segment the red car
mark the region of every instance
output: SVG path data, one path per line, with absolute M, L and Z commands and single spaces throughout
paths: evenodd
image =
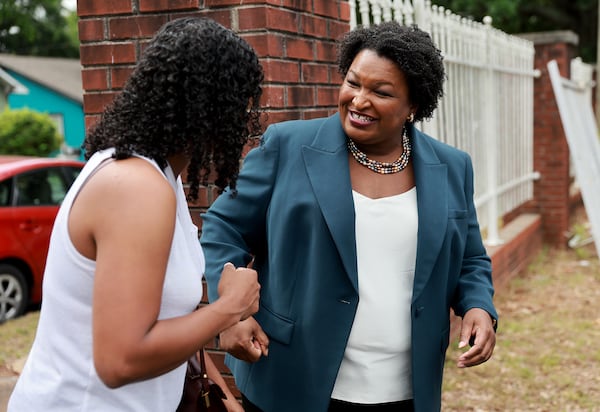
M 0 322 L 17 317 L 25 312 L 29 305 L 41 303 L 42 294 L 42 281 L 52 227 L 60 205 L 66 193 L 84 165 L 82 161 L 65 159 L 0 155 Z

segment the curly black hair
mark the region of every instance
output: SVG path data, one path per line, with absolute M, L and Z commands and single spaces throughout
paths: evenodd
M 414 116 L 414 122 L 430 118 L 437 106 L 439 100 L 443 95 L 443 84 L 445 77 L 445 73 L 441 51 L 434 44 L 429 34 L 421 30 L 416 26 L 403 26 L 396 22 L 384 22 L 370 27 L 359 27 L 345 34 L 338 43 L 338 70 L 345 77 L 357 54 L 364 49 L 375 51 L 379 56 L 389 59 L 404 73 L 408 85 L 410 102 L 419 106 Z
M 263 71 L 255 52 L 248 43 L 231 30 L 210 19 L 202 17 L 185 17 L 168 22 L 157 32 L 145 49 L 122 91 L 105 110 L 100 120 L 86 138 L 83 145 L 87 159 L 98 150 L 115 147 L 115 159 L 123 159 L 138 154 L 154 159 L 164 169 L 168 155 L 185 152 L 192 158 L 187 171 L 187 182 L 189 186 L 189 199 L 197 199 L 200 184 L 207 184 L 210 171 L 216 172 L 215 185 L 222 191 L 227 185 L 234 193 L 239 169 L 239 161 L 243 148 L 249 137 L 260 133 L 260 99 L 262 92 Z

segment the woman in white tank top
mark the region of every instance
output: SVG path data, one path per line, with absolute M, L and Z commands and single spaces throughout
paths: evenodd
M 187 359 L 218 333 L 257 311 L 259 287 L 254 269 L 224 264 L 218 300 L 194 311 L 201 299 L 204 258 L 198 240 L 198 231 L 191 219 L 180 175 L 187 171 L 188 197 L 197 199 L 200 183 L 205 184 L 208 173 L 215 172 L 218 187 L 235 186 L 240 155 L 248 136 L 259 132 L 258 111 L 263 73 L 254 50 L 232 31 L 206 18 L 180 18 L 164 25 L 148 45 L 124 89 L 87 137 L 84 146 L 88 162 L 65 198 L 54 224 L 43 285 L 44 294 L 37 334 L 30 355 L 9 402 L 8 411 L 175 411 L 181 398 Z M 207 358 L 209 375 L 225 389 L 229 411 L 242 411 L 212 362 Z

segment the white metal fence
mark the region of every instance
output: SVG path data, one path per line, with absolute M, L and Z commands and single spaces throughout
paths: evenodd
M 430 0 L 350 0 L 351 16 L 351 27 L 395 20 L 406 25 L 416 24 L 431 35 L 434 42 L 443 53 L 447 77 L 444 96 L 432 120 L 421 123 L 421 129 L 432 136 L 468 152 L 472 157 L 475 171 L 475 200 L 481 226 L 486 232 L 486 243 L 490 245 L 501 243 L 498 230 L 500 217 L 533 198 L 533 181 L 540 176 L 533 170 L 533 80 L 538 74 L 534 69 L 534 47 L 532 42 L 503 32 L 492 27 L 490 18 L 483 23 L 461 17 L 448 10 L 431 4 Z

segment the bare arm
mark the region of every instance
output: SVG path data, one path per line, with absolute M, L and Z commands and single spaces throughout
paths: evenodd
M 225 394 L 227 398 L 224 402 L 229 412 L 243 412 L 244 410 L 241 404 L 237 400 L 232 393 L 221 374 L 215 365 L 211 357 L 208 352 L 205 352 L 205 363 L 208 376 L 212 381 L 219 385 Z

